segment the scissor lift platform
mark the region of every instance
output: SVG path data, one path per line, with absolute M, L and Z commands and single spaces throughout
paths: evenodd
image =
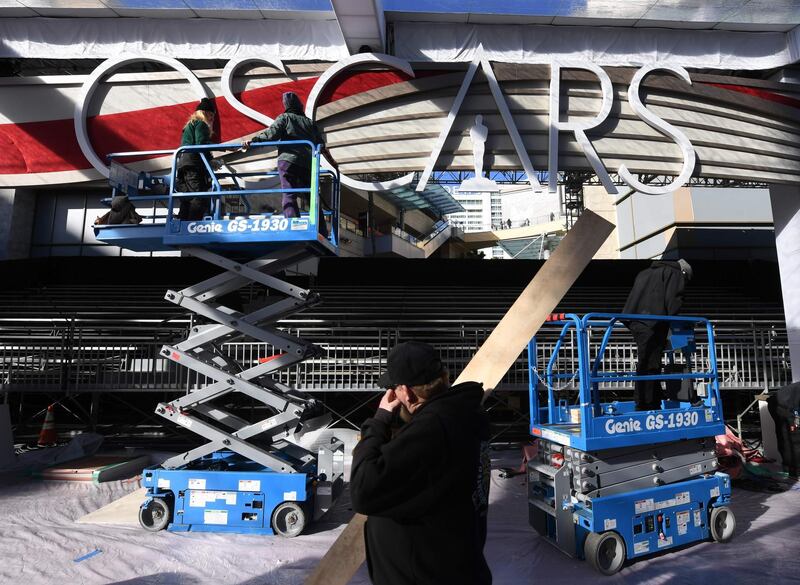
M 112 196 L 105 201 L 109 205 L 115 195 L 123 195 L 136 205 L 152 205 L 164 212 L 148 216 L 139 224 L 94 225 L 94 232 L 99 241 L 138 252 L 168 251 L 190 246 L 231 255 L 260 256 L 296 244 L 306 244 L 319 255 L 336 255 L 338 248 L 339 181 L 335 173 L 320 168 L 319 146 L 306 141 L 285 141 L 280 144 L 306 145 L 312 150 L 309 188 L 288 189 L 268 187 L 248 188 L 244 181 L 259 181 L 266 185 L 277 180 L 275 171 L 237 172 L 228 164 L 215 171 L 207 157 L 213 151 L 234 151 L 241 148 L 241 144 L 223 144 L 181 147 L 175 151 L 157 151 L 118 153 L 109 155 L 112 161 L 109 182 L 112 187 Z M 197 153 L 204 163 L 212 186 L 209 191 L 188 193 L 177 190 L 177 161 L 182 153 Z M 272 198 L 276 208 L 280 206 L 277 198 L 286 193 L 293 193 L 308 199 L 308 210 L 297 217 L 287 217 L 277 212 L 261 212 L 252 209 L 252 202 L 257 199 Z M 153 175 L 128 169 L 118 161 L 172 153 L 174 159 L 168 175 Z M 176 205 L 185 198 L 198 198 L 210 201 L 208 214 L 201 219 L 191 220 L 180 219 L 174 212 Z M 323 184 L 329 187 L 327 208 L 320 213 L 323 200 L 319 191 Z M 237 200 L 237 212 L 226 212 L 224 201 Z M 252 143 L 251 150 L 273 147 L 279 143 Z M 330 230 L 319 223 L 330 219 Z
M 548 322 L 559 332 L 543 378 L 539 373 L 536 338 L 529 345 L 531 435 L 539 439 L 538 456 L 527 464 L 529 523 L 542 535 L 571 557 L 584 558 L 604 575 L 620 571 L 626 559 L 643 556 L 709 538 L 724 542 L 732 538 L 736 520 L 727 505 L 731 494 L 730 477 L 717 471 L 714 436 L 724 433 L 712 325 L 704 318 L 643 315 L 589 314 L 582 317 L 567 314 Z M 674 364 L 677 351 L 683 353 L 685 371 L 654 375 L 607 371 L 602 365 L 612 332 L 633 320 L 667 321 L 672 328 L 670 362 Z M 637 380 L 667 380 L 670 387 L 661 409 L 639 412 L 631 401 L 601 401 L 601 384 Z M 708 339 L 708 367 L 693 368 L 692 357 L 696 350 L 694 328 L 704 329 Z M 559 356 L 569 338 L 578 356 L 578 371 L 565 371 Z M 547 401 L 540 407 L 540 382 L 545 388 Z M 591 342 L 590 337 L 600 331 L 600 344 Z M 590 348 L 596 348 L 596 355 L 590 355 Z
M 165 299 L 202 317 L 183 341 L 162 347 L 161 356 L 193 371 L 210 382 L 178 398 L 158 405 L 155 413 L 206 439 L 206 443 L 165 460 L 160 467 L 145 469 L 143 482 L 148 491 L 139 516 L 141 525 L 148 530 L 239 532 L 296 536 L 302 532 L 307 520 L 316 519 L 327 511 L 344 485 L 344 444 L 331 431 L 321 443 L 319 437 L 333 419 L 315 399 L 279 382 L 273 375 L 325 350 L 275 326 L 278 321 L 320 302 L 318 295 L 280 279 L 281 270 L 316 256 L 337 253 L 339 191 L 336 174 L 320 170 L 320 147 L 305 141 L 291 141 L 308 146 L 313 151 L 309 189 L 242 188 L 241 179 L 262 174 L 274 182 L 274 172 L 237 173 L 229 168 L 215 171 L 205 156 L 210 151 L 239 149 L 240 145 L 211 145 L 181 148 L 173 153 L 172 173 L 162 178 L 126 169 L 117 162 L 109 179 L 115 196 L 123 195 L 133 202 L 164 202 L 164 215 L 147 217 L 141 224 L 94 225 L 98 240 L 139 252 L 177 250 L 218 266 L 223 273 L 181 290 L 167 291 Z M 176 162 L 183 151 L 197 151 L 210 177 L 211 191 L 196 193 L 176 192 Z M 277 198 L 290 191 L 307 197 L 310 209 L 299 217 L 286 217 L 273 213 L 254 213 L 250 204 L 253 197 Z M 269 304 L 245 314 L 222 303 L 222 297 L 251 284 L 269 289 Z M 255 362 L 238 362 L 222 349 L 224 343 L 249 337 L 265 344 L 272 354 Z M 200 219 L 184 220 L 173 214 L 175 204 L 184 197 L 209 199 L 208 215 Z M 235 392 L 261 403 L 262 420 L 252 420 L 225 410 Z M 329 175 L 331 209 L 321 212 L 320 174 Z M 237 212 L 223 210 L 225 199 L 238 198 Z M 153 152 L 112 154 L 115 159 L 147 155 Z M 271 147 L 278 143 L 256 143 L 251 148 Z

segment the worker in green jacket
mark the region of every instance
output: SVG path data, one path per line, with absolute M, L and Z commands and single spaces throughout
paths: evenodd
M 244 142 L 245 149 L 253 142 L 262 142 L 306 140 L 322 147 L 321 151 L 334 168 L 338 168 L 325 147 L 323 136 L 314 122 L 304 114 L 303 104 L 295 93 L 287 92 L 281 97 L 285 111 L 275 119 L 272 125 L 263 132 Z M 311 169 L 312 153 L 310 148 L 302 143 L 292 145 L 278 146 L 277 168 L 282 189 L 309 188 L 311 183 Z M 300 216 L 297 198 L 297 193 L 285 192 L 282 197 L 282 205 L 284 217 L 291 218 Z M 327 235 L 327 227 L 320 214 L 319 230 L 323 235 Z
M 175 190 L 179 192 L 209 192 L 211 187 L 211 178 L 199 152 L 183 152 L 178 160 Z M 182 130 L 181 146 L 212 144 L 213 128 L 216 112 L 216 107 L 212 98 L 202 98 Z M 196 197 L 194 198 L 181 198 L 178 218 L 182 220 L 200 220 L 209 213 L 209 197 Z

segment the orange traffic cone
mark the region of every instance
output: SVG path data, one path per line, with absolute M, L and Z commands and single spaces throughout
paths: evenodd
M 55 424 L 54 407 L 54 403 L 48 406 L 45 419 L 38 440 L 38 446 L 42 447 L 57 444 L 57 433 Z

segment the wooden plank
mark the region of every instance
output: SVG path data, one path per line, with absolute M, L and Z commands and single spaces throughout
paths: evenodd
M 116 525 L 139 526 L 138 515 L 140 506 L 144 502 L 147 489 L 141 488 L 95 511 L 80 518 L 75 522 L 85 524 Z
M 368 516 L 356 513 L 319 563 L 314 571 L 305 581 L 305 585 L 346 585 L 358 569 L 365 560 L 364 525 Z
M 472 381 L 482 382 L 488 393 L 496 386 L 580 274 L 614 229 L 614 225 L 590 211 L 586 210 L 501 320 L 455 382 Z M 306 581 L 304 585 L 346 585 L 365 560 L 363 528 L 367 516 L 356 514 L 322 559 L 315 570 Z
M 587 209 L 517 299 L 455 381 L 456 384 L 466 381 L 483 382 L 485 391 L 490 391 L 497 385 L 561 299 L 614 229 L 614 225 Z

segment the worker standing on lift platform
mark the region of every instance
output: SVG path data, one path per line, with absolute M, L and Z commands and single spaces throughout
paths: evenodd
M 212 98 L 202 98 L 191 116 L 182 130 L 181 146 L 190 146 L 212 144 L 213 127 L 216 113 L 216 107 Z M 198 152 L 182 152 L 177 163 L 176 183 L 175 192 L 206 192 L 210 190 L 211 184 L 211 178 Z M 200 220 L 209 212 L 209 198 L 181 198 L 178 218 L 182 220 Z
M 316 124 L 304 114 L 303 104 L 294 92 L 285 92 L 282 97 L 285 112 L 277 117 L 271 126 L 263 132 L 244 142 L 243 147 L 247 149 L 252 142 L 261 142 L 306 140 L 322 147 L 321 151 L 334 168 L 338 168 L 336 164 L 325 147 L 324 139 Z M 303 144 L 294 144 L 278 147 L 277 167 L 282 189 L 290 189 L 309 188 L 311 184 L 311 174 L 312 154 L 308 146 Z M 282 200 L 283 215 L 287 218 L 300 217 L 300 212 L 296 193 L 283 193 Z M 327 227 L 322 218 L 321 205 L 319 228 L 322 235 L 327 235 Z
M 656 261 L 649 267 L 638 274 L 622 312 L 626 314 L 641 314 L 673 316 L 678 314 L 683 302 L 683 296 L 686 283 L 692 278 L 692 269 L 688 262 L 681 259 L 677 261 Z M 637 346 L 637 375 L 657 375 L 661 373 L 663 355 L 669 331 L 669 324 L 663 321 L 641 320 L 626 321 L 626 325 L 632 333 Z M 660 409 L 662 394 L 661 382 L 657 380 L 636 380 L 634 391 L 636 410 L 641 411 Z

